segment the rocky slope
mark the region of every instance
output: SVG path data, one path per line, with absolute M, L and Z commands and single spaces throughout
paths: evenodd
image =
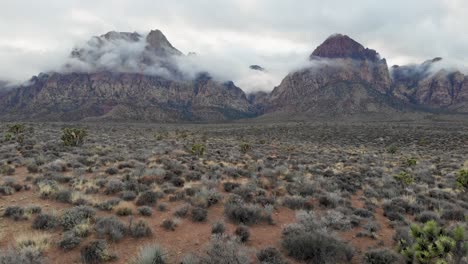
M 369 116 L 375 114 L 380 116 L 393 117 L 406 113 L 455 113 L 468 114 L 468 77 L 458 71 L 445 69 L 440 65 L 441 58 L 436 58 L 418 65 L 394 66 L 389 70 L 386 60 L 381 58 L 377 51 L 367 48 L 345 35 L 332 35 L 313 51 L 309 58 L 309 66 L 287 75 L 271 93 L 259 92 L 247 95 L 232 82 L 221 83 L 213 79 L 206 73 L 200 73 L 195 77 L 188 77 L 178 66 L 178 60 L 185 56 L 170 43 L 161 31 L 155 30 L 144 36 L 137 33 L 112 32 L 93 38 L 82 47 L 73 50 L 69 61 L 61 73 L 40 74 L 21 87 L 7 91 L 0 89 L 0 120 L 47 120 L 60 121 L 83 120 L 127 120 L 169 122 L 202 121 L 213 122 L 260 116 L 278 119 L 328 117 Z M 263 67 L 253 64 L 249 69 L 264 71 Z
M 438 66 L 443 58 L 436 58 L 427 61 L 419 65 L 397 66 L 392 66 L 393 90 L 393 94 L 405 102 L 423 107 L 430 111 L 443 112 L 451 112 L 468 113 L 468 77 L 456 70 L 445 69 Z
M 376 51 L 364 48 L 363 46 L 347 36 L 338 34 L 330 37 L 313 52 L 310 57 L 310 66 L 302 70 L 290 74 L 272 91 L 266 109 L 267 113 L 283 112 L 290 113 L 299 113 L 311 116 L 348 115 L 350 114 L 379 112 L 390 113 L 401 107 L 398 102 L 387 96 L 391 87 L 391 80 L 385 58 L 381 59 Z
M 27 86 L 22 86 L 11 91 L 0 100 L 0 118 L 7 120 L 43 120 L 64 121 L 98 119 L 115 120 L 145 120 L 161 122 L 200 121 L 219 121 L 251 117 L 253 112 L 244 92 L 231 82 L 221 83 L 215 81 L 207 74 L 200 74 L 194 79 L 183 78 L 174 61 L 174 56 L 184 56 L 181 52 L 174 48 L 160 31 L 156 30 L 149 33 L 145 38 L 137 33 L 111 32 L 89 41 L 85 47 L 73 50 L 70 63 L 66 67 L 69 73 L 58 73 L 42 74 L 32 78 Z M 83 71 L 74 71 L 77 63 Z M 129 54 L 129 50 L 135 53 Z

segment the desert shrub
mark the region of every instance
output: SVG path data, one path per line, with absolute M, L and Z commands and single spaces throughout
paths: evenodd
M 110 211 L 122 201 L 118 198 L 114 198 L 97 204 L 94 206 L 100 210 L 106 211 Z
M 1 165 L 0 166 L 0 174 L 9 175 L 13 175 L 15 172 L 15 167 L 5 164 Z
M 152 211 L 151 207 L 145 206 L 143 206 L 138 208 L 138 213 L 143 216 L 152 216 Z
M 129 228 L 131 236 L 136 238 L 147 237 L 151 236 L 153 232 L 152 230 L 146 222 L 142 220 L 139 220 L 135 223 L 131 223 Z
M 339 205 L 340 201 L 340 197 L 334 194 L 327 194 L 325 195 L 321 195 L 319 198 L 319 202 L 320 206 L 327 208 L 335 208 Z
M 398 152 L 398 147 L 394 145 L 392 145 L 388 147 L 387 146 L 386 151 L 391 154 L 396 154 L 397 150 Z
M 200 257 L 200 263 L 207 264 L 230 263 L 250 263 L 251 259 L 249 254 L 245 248 L 235 240 L 225 238 L 224 236 L 213 236 L 206 250 L 206 255 Z
M 119 216 L 128 216 L 133 214 L 133 210 L 129 207 L 125 206 L 118 206 L 116 209 L 116 214 Z
M 250 231 L 248 227 L 243 225 L 241 225 L 237 227 L 234 233 L 239 238 L 240 242 L 244 243 L 247 242 L 250 236 Z
M 94 209 L 88 206 L 77 206 L 70 209 L 66 210 L 64 214 L 61 216 L 60 221 L 61 226 L 66 230 L 70 230 L 74 228 L 76 226 L 85 222 L 87 222 L 94 219 L 96 212 Z
M 410 261 L 421 263 L 439 263 L 446 262 L 456 246 L 456 242 L 454 238 L 434 221 L 428 221 L 422 226 L 414 224 L 410 226 L 410 234 L 413 239 L 412 243 L 404 240 L 400 240 L 398 246 L 400 253 Z
M 202 222 L 206 221 L 208 215 L 208 211 L 206 209 L 199 207 L 193 207 L 191 211 L 191 217 L 192 221 L 197 222 Z
M 257 252 L 256 256 L 260 264 L 287 264 L 279 250 L 273 247 L 267 247 Z
M 77 247 L 78 247 L 82 240 L 81 237 L 77 236 L 76 235 L 75 233 L 71 231 L 64 232 L 61 238 L 58 243 L 59 247 L 66 251 L 71 250 Z
M 226 192 L 231 192 L 235 189 L 241 186 L 239 183 L 229 182 L 225 182 L 224 184 L 223 182 L 223 187 Z
M 38 215 L 37 215 L 35 219 L 33 220 L 32 227 L 33 229 L 48 230 L 56 228 L 60 223 L 60 219 L 57 216 L 49 214 L 42 213 Z
M 118 180 L 110 180 L 107 184 L 105 191 L 105 195 L 106 193 L 108 195 L 117 193 L 123 190 L 124 185 L 122 181 Z
M 187 216 L 189 212 L 191 207 L 188 205 L 183 205 L 181 206 L 175 210 L 174 215 L 177 217 L 183 218 Z
M 95 226 L 95 230 L 98 236 L 98 237 L 103 238 L 107 238 L 106 237 L 113 241 L 118 241 L 122 239 L 125 235 L 127 231 L 127 229 L 124 223 L 122 223 L 119 219 L 114 216 L 110 216 L 112 217 L 105 217 L 97 218 L 96 221 Z
M 468 189 L 468 170 L 460 170 L 457 174 L 456 179 L 456 183 L 457 187 L 462 188 Z
M 27 164 L 27 166 L 26 167 L 28 172 L 31 173 L 38 173 L 39 171 L 39 166 L 34 162 Z
M 42 208 L 40 206 L 36 205 L 30 205 L 32 206 L 28 206 L 25 211 L 28 213 L 33 214 L 38 214 L 42 212 Z
M 363 261 L 364 264 L 397 264 L 402 263 L 404 262 L 401 257 L 400 255 L 393 251 L 388 249 L 374 249 L 376 250 L 371 250 L 365 253 Z
M 33 249 L 41 254 L 45 252 L 49 247 L 51 243 L 51 236 L 47 234 L 37 233 L 24 233 L 19 235 L 15 236 L 16 247 L 20 250 L 22 250 L 26 248 L 30 248 Z
M 37 184 L 39 188 L 40 197 L 46 199 L 52 197 L 55 193 L 59 191 L 59 187 L 58 183 L 54 180 L 41 180 L 41 181 L 37 183 Z
M 96 240 L 91 242 L 82 248 L 80 252 L 82 262 L 85 264 L 96 264 L 109 261 L 116 259 L 115 255 L 109 253 L 107 244 L 105 240 Z
M 159 245 L 155 244 L 150 244 L 152 245 L 143 246 L 145 247 L 141 248 L 139 253 L 137 257 L 130 262 L 130 264 L 163 264 L 167 263 L 166 256 L 167 254 Z
M 190 201 L 193 206 L 202 207 L 206 208 L 218 203 L 221 200 L 222 196 L 214 189 L 209 189 L 203 188 L 194 195 L 195 196 L 190 199 Z
M 110 167 L 108 168 L 107 168 L 105 172 L 110 175 L 114 175 L 118 173 L 119 172 L 118 168 L 114 167 Z
M 11 195 L 16 192 L 15 191 L 14 188 L 13 188 L 9 186 L 4 185 L 0 186 L 0 194 L 5 195 Z
M 24 208 L 23 208 L 19 206 L 8 206 L 5 210 L 3 216 L 5 217 L 14 219 L 16 221 L 20 220 L 24 220 L 26 219 L 25 212 Z
M 243 142 L 245 143 L 241 143 L 240 146 L 240 150 L 242 153 L 246 153 L 252 149 L 251 145 L 247 143 Z
M 431 221 L 436 221 L 436 222 L 440 223 L 440 218 L 438 214 L 432 211 L 423 211 L 415 217 L 415 220 L 419 222 L 424 223 Z
M 162 227 L 167 230 L 174 231 L 177 226 L 176 220 L 175 222 L 173 219 L 166 219 L 162 221 L 161 227 Z
M 306 210 L 310 210 L 314 207 L 313 206 L 309 201 L 308 199 L 301 196 L 285 196 L 283 199 L 282 204 L 287 207 L 293 210 L 303 209 Z
M 158 196 L 156 192 L 150 191 L 145 191 L 138 196 L 136 203 L 136 205 L 140 206 L 145 205 L 150 206 L 154 206 L 157 202 Z
M 381 225 L 377 222 L 370 221 L 368 222 L 364 225 L 364 230 L 365 230 L 371 233 L 374 233 L 380 230 L 381 229 Z
M 235 223 L 239 223 L 247 225 L 251 225 L 257 223 L 263 219 L 262 209 L 258 205 L 245 204 L 242 200 L 236 199 L 235 196 L 233 200 L 232 198 L 227 202 L 225 203 L 224 208 L 224 213 L 231 221 Z
M 212 224 L 211 232 L 212 234 L 216 234 L 220 235 L 224 234 L 224 233 L 226 229 L 225 224 L 222 222 L 219 221 Z
M 121 193 L 120 198 L 125 201 L 133 201 L 137 196 L 137 194 L 133 191 L 125 191 Z
M 0 263 L 5 264 L 43 264 L 47 263 L 44 258 L 42 253 L 37 251 L 31 247 L 27 247 L 20 250 L 12 248 L 4 250 L 0 250 Z
M 157 207 L 158 211 L 163 212 L 167 211 L 168 204 L 164 203 L 159 203 Z
M 454 208 L 452 209 L 445 209 L 442 214 L 441 218 L 445 220 L 452 221 L 464 221 L 466 216 L 465 210 L 464 210 L 460 208 Z
M 367 218 L 373 217 L 373 213 L 370 211 L 366 209 L 362 208 L 356 208 L 353 213 L 355 214 L 353 215 L 356 215 L 360 217 Z
M 62 190 L 58 191 L 53 195 L 55 200 L 56 200 L 63 203 L 71 203 L 72 201 L 72 192 L 69 190 Z
M 329 234 L 324 232 L 319 231 L 307 230 L 300 226 L 290 225 L 283 230 L 282 239 L 281 243 L 288 255 L 299 260 L 307 261 L 309 263 L 348 263 L 353 258 L 354 253 L 351 247 Z
M 65 146 L 79 146 L 83 144 L 84 139 L 87 135 L 87 131 L 85 129 L 77 128 L 64 128 L 62 131 L 62 136 L 61 138 Z

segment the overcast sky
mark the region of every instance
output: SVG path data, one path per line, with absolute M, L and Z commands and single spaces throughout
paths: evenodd
M 62 64 L 73 46 L 84 42 L 94 35 L 100 35 L 111 30 L 147 33 L 151 29 L 161 29 L 175 47 L 185 53 L 192 51 L 217 58 L 224 64 L 223 68 L 241 72 L 238 68 L 247 67 L 252 64 L 260 64 L 276 75 L 284 74 L 307 57 L 317 46 L 333 33 L 345 33 L 365 46 L 375 49 L 388 60 L 389 65 L 417 62 L 438 56 L 444 57 L 448 61 L 461 65 L 468 60 L 468 0 L 398 0 L 388 1 L 366 0 L 216 0 L 175 0 L 171 1 L 151 0 L 0 0 L 0 79 L 13 80 L 24 80 L 42 71 L 52 70 Z M 267 81 L 276 86 L 283 75 Z M 255 77 L 250 76 L 238 81 L 245 85 L 245 81 Z

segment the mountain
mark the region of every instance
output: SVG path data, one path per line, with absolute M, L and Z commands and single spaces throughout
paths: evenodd
M 204 71 L 189 75 L 180 64 L 186 57 L 196 58 L 196 54 L 185 55 L 173 46 L 160 30 L 154 30 L 145 35 L 137 33 L 112 31 L 100 36 L 93 37 L 88 42 L 72 50 L 69 60 L 61 71 L 40 74 L 17 88 L 1 89 L 6 83 L 0 83 L 0 120 L 32 120 L 65 121 L 92 120 L 175 122 L 214 122 L 261 116 L 266 120 L 350 117 L 366 118 L 371 116 L 391 118 L 409 114 L 418 117 L 436 113 L 451 114 L 468 114 L 468 77 L 454 69 L 443 67 L 442 58 L 435 58 L 418 65 L 393 66 L 390 70 L 377 51 L 365 47 L 348 36 L 339 34 L 331 35 L 311 53 L 306 67 L 288 74 L 271 93 L 258 92 L 247 95 L 231 81 L 223 82 L 217 81 Z M 256 71 L 266 71 L 261 65 L 250 65 L 250 69 Z
M 137 33 L 119 32 L 110 32 L 98 37 L 94 37 L 83 47 L 74 49 L 70 56 L 70 60 L 62 73 L 54 72 L 35 76 L 27 84 L 10 91 L 0 99 L 0 118 L 4 120 L 41 120 L 64 121 L 91 120 L 134 120 L 162 122 L 199 121 L 219 121 L 250 117 L 254 115 L 249 102 L 243 91 L 231 82 L 220 83 L 212 78 L 206 73 L 200 73 L 194 78 L 186 78 L 179 70 L 175 60 L 177 56 L 184 56 L 181 52 L 174 48 L 160 30 L 153 30 L 145 37 Z
M 457 70 L 443 68 L 439 65 L 443 59 L 439 57 L 426 61 L 420 65 L 392 66 L 393 92 L 395 96 L 408 103 L 420 106 L 432 111 L 439 111 L 468 113 L 468 77 Z
M 267 114 L 283 113 L 298 114 L 314 117 L 319 116 L 329 116 L 372 113 L 391 113 L 401 110 L 402 106 L 399 102 L 388 96 L 391 88 L 391 79 L 386 60 L 380 58 L 379 54 L 374 50 L 366 48 L 346 35 L 337 34 L 330 37 L 313 51 L 309 58 L 309 66 L 304 69 L 289 74 L 271 93 L 266 109 Z

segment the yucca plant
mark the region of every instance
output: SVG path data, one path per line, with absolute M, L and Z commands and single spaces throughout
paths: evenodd
M 415 224 L 411 225 L 410 234 L 414 241 L 411 245 L 406 241 L 399 241 L 399 249 L 400 253 L 414 263 L 435 263 L 439 264 L 448 263 L 448 260 L 452 258 L 453 252 L 457 245 L 457 241 L 448 233 L 434 221 L 432 220 L 421 226 Z
M 165 251 L 158 245 L 156 244 L 153 244 L 142 247 L 138 255 L 134 260 L 129 263 L 133 264 L 163 264 L 167 263 Z
M 87 131 L 85 129 L 77 128 L 63 128 L 63 133 L 61 138 L 65 146 L 78 146 L 83 144 L 84 139 L 87 135 Z
M 457 174 L 456 183 L 458 188 L 463 188 L 467 189 L 468 187 L 468 170 L 460 170 Z
M 205 154 L 206 148 L 203 144 L 193 144 L 191 150 L 193 155 L 199 156 L 203 156 Z

